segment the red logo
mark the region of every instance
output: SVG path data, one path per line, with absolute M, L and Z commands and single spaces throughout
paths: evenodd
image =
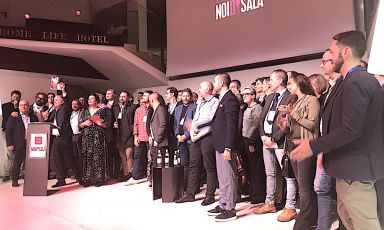
M 40 136 L 36 136 L 35 139 L 35 145 L 41 145 L 42 143 L 42 139 L 44 139 Z

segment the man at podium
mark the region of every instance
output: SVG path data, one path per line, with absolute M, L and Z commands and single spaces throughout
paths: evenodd
M 25 159 L 26 155 L 26 137 L 28 126 L 30 122 L 38 122 L 38 118 L 32 113 L 30 115 L 29 106 L 29 102 L 25 100 L 21 100 L 19 103 L 20 116 L 15 117 L 11 116 L 8 119 L 6 126 L 6 135 L 7 149 L 13 152 L 14 156 L 11 178 L 13 187 L 19 187 L 18 181 L 20 172 L 20 168 L 22 163 Z

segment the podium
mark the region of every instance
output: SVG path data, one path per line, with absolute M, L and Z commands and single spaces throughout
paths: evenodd
M 161 198 L 163 203 L 172 202 L 181 197 L 183 193 L 184 181 L 184 170 L 183 166 L 177 166 L 171 167 L 165 166 L 167 167 L 153 167 L 153 178 L 152 182 L 153 196 L 153 200 Z
M 35 122 L 33 123 L 29 123 L 27 133 L 27 146 L 25 164 L 25 170 L 24 183 L 23 196 L 47 196 L 48 173 L 49 159 L 50 143 L 50 139 L 51 129 L 56 126 L 48 122 Z

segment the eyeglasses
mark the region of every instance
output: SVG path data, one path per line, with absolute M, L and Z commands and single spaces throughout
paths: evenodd
M 242 96 L 246 96 L 253 95 L 255 94 L 249 93 L 243 93 Z
M 332 59 L 326 59 L 328 60 L 322 60 L 321 62 L 324 66 L 327 62 L 331 62 L 332 63 L 333 62 Z

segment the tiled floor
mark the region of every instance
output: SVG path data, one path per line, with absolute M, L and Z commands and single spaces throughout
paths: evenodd
M 23 229 L 44 230 L 111 229 L 115 230 L 122 229 L 141 229 L 145 230 L 157 228 L 162 229 L 207 229 L 234 230 L 238 229 L 245 230 L 249 229 L 266 230 L 291 230 L 294 222 L 281 223 L 276 220 L 278 213 L 259 216 L 252 214 L 253 205 L 248 202 L 241 203 L 236 206 L 239 219 L 224 223 L 218 223 L 214 221 L 214 217 L 208 217 L 206 211 L 214 207 L 217 203 L 204 207 L 200 205 L 201 200 L 190 203 L 179 204 L 171 203 L 163 203 L 159 200 L 152 201 L 152 194 L 147 182 L 138 184 L 134 181 L 125 182 L 99 187 L 92 187 L 84 188 L 75 183 L 65 186 L 58 192 L 46 197 L 33 197 L 23 196 L 23 186 L 12 188 L 10 182 L 0 184 L 0 229 L 6 229 L 19 230 Z M 197 198 L 201 198 L 204 194 L 200 193 Z M 51 180 L 49 186 L 56 182 Z M 67 183 L 72 181 L 67 178 Z

